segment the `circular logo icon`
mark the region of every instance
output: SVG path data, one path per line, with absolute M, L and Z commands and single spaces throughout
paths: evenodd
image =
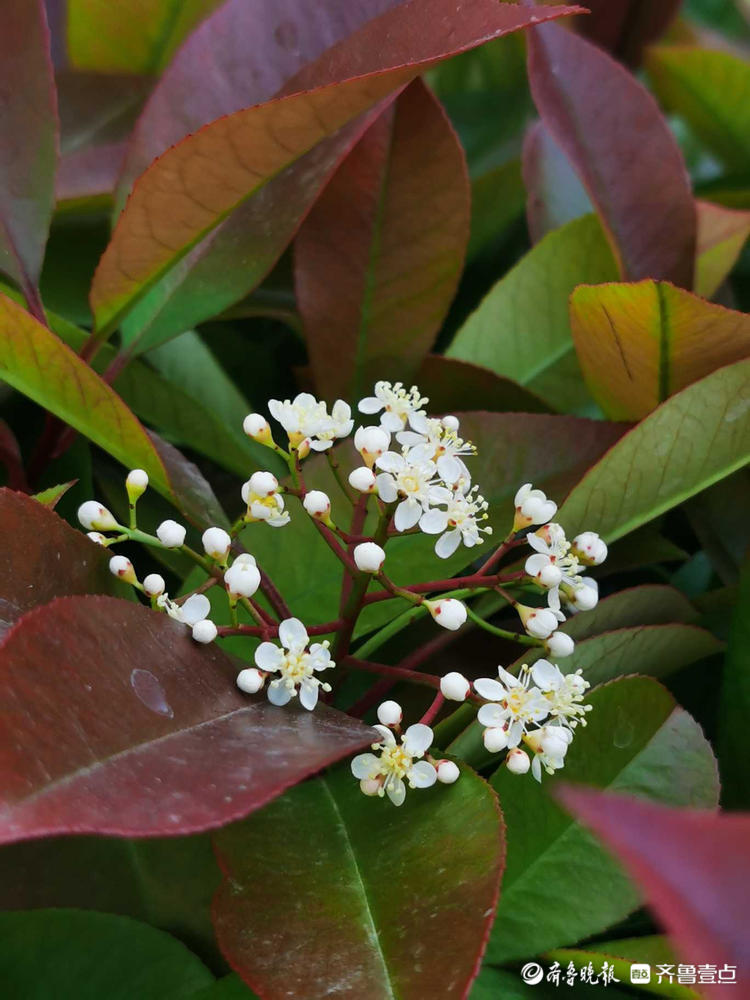
M 531 962 L 524 965 L 521 970 L 521 977 L 524 983 L 528 985 L 535 985 L 541 982 L 544 975 L 544 971 L 541 965 L 535 962 Z

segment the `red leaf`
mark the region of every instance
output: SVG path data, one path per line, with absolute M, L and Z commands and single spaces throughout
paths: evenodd
M 653 98 L 631 74 L 600 49 L 571 32 L 547 24 L 533 30 L 529 38 L 529 75 L 533 98 L 545 124 L 576 169 L 607 230 L 623 277 L 630 281 L 648 277 L 669 280 L 688 289 L 692 287 L 696 232 L 696 215 L 687 172 L 679 149 Z
M 527 192 L 527 222 L 532 243 L 537 243 L 549 232 L 582 215 L 588 214 L 593 210 L 587 194 L 569 161 L 542 121 L 537 121 L 529 128 L 524 137 L 522 155 L 522 171 L 524 184 Z
M 124 836 L 155 836 L 191 833 L 219 826 L 250 813 L 309 775 L 372 741 L 372 729 L 324 706 L 313 713 L 277 708 L 262 700 L 252 702 L 234 687 L 235 663 L 218 648 L 198 647 L 185 626 L 143 607 L 106 597 L 66 598 L 26 615 L 7 635 L 0 649 L 0 730 L 7 735 L 0 759 L 0 843 L 62 833 L 100 833 Z
M 644 47 L 661 36 L 679 9 L 682 0 L 586 0 L 590 13 L 577 19 L 577 27 L 581 34 L 629 64 L 636 65 L 640 63 Z
M 54 181 L 57 157 L 58 130 L 53 72 L 49 51 L 49 37 L 43 0 L 5 0 L 2 10 L 2 29 L 0 33 L 0 131 L 4 138 L 0 148 L 0 267 L 19 283 L 38 317 L 42 315 L 37 290 L 49 225 L 54 204 Z
M 309 356 L 318 393 L 328 397 L 358 398 L 377 378 L 411 381 L 430 348 L 455 293 L 468 242 L 470 214 L 470 190 L 463 151 L 441 105 L 418 79 L 373 123 L 328 184 L 299 233 L 295 246 L 295 275 L 297 299 L 304 322 Z
M 747 887 L 750 883 L 750 814 L 720 814 L 683 809 L 674 809 L 623 796 L 610 795 L 580 787 L 567 786 L 556 792 L 564 805 L 595 832 L 614 851 L 645 892 L 647 900 L 674 940 L 685 962 L 737 965 L 737 984 L 747 983 L 750 973 L 750 950 L 747 933 L 750 915 Z M 711 997 L 723 998 L 727 995 L 725 986 L 703 986 L 701 990 Z
M 424 360 L 415 379 L 421 393 L 430 399 L 430 412 L 445 413 L 459 411 L 484 410 L 493 412 L 549 413 L 549 407 L 545 402 L 517 382 L 499 375 L 487 368 L 457 359 L 431 353 Z
M 108 555 L 104 549 L 90 541 L 37 500 L 8 489 L 0 489 L 0 530 L 2 537 L 0 548 L 0 638 L 22 615 L 41 604 L 45 604 L 58 597 L 91 593 L 113 593 L 116 583 L 108 569 Z
M 456 0 L 409 0 L 366 25 L 330 50 L 296 77 L 290 87 L 316 84 L 313 90 L 300 92 L 222 117 L 171 148 L 141 176 L 128 201 L 94 277 L 90 298 L 99 330 L 106 333 L 169 270 L 256 191 L 323 140 L 440 61 L 489 40 L 530 25 L 579 11 L 579 7 L 519 7 L 490 0 L 473 0 L 456 4 Z M 326 86 L 317 85 L 320 80 L 336 81 Z

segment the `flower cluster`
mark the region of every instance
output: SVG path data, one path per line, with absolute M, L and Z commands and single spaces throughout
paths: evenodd
M 210 526 L 202 534 L 200 548 L 190 548 L 187 527 L 172 519 L 162 521 L 150 535 L 137 525 L 137 503 L 150 483 L 145 470 L 133 470 L 127 475 L 128 525 L 122 524 L 96 500 L 84 502 L 77 515 L 92 541 L 107 547 L 127 541 L 178 552 L 204 569 L 206 579 L 190 594 L 171 597 L 159 572 L 139 578 L 129 557 L 113 554 L 109 570 L 143 595 L 152 607 L 188 627 L 197 643 L 208 643 L 225 636 L 252 636 L 254 665 L 241 670 L 235 683 L 246 695 L 264 691 L 271 703 L 280 707 L 294 700 L 310 712 L 332 687 L 321 675 L 337 665 L 415 679 L 415 672 L 357 659 L 356 620 L 368 602 L 403 600 L 450 632 L 460 630 L 468 621 L 504 639 L 537 648 L 545 657 L 513 674 L 499 667 L 498 679 L 480 678 L 472 683 L 455 670 L 440 678 L 420 675 L 437 689 L 435 700 L 423 718 L 401 732 L 401 707 L 386 701 L 378 710 L 380 738 L 369 753 L 357 756 L 351 766 L 365 794 L 383 796 L 400 806 L 409 787 L 420 788 L 457 781 L 460 772 L 454 762 L 429 756 L 434 734 L 428 724 L 447 701 L 475 701 L 487 750 L 505 753 L 506 767 L 515 774 L 531 770 L 536 779 L 561 768 L 577 725 L 585 725 L 587 683 L 579 672 L 562 673 L 554 661 L 573 654 L 574 640 L 560 628 L 567 614 L 592 609 L 598 601 L 597 582 L 585 572 L 606 559 L 606 543 L 588 530 L 568 541 L 563 527 L 554 521 L 558 506 L 529 482 L 516 491 L 511 529 L 494 552 L 477 561 L 468 576 L 399 586 L 386 573 L 386 548 L 392 535 L 422 533 L 435 538 L 434 552 L 446 560 L 462 547 L 474 551 L 492 535 L 487 506 L 467 464 L 477 449 L 462 436 L 458 417 L 427 415 L 427 400 L 417 388 L 381 381 L 358 405 L 359 412 L 376 421 L 356 427 L 349 404 L 338 399 L 331 408 L 308 392 L 289 400 L 269 400 L 268 410 L 287 438 L 280 446 L 266 417 L 253 412 L 243 420 L 244 433 L 273 453 L 277 467 L 254 471 L 240 489 L 242 508 L 232 527 Z M 296 500 L 343 568 L 340 619 L 308 627 L 291 613 L 279 591 L 244 546 L 246 529 L 284 528 L 292 519 L 290 499 Z M 329 494 L 306 486 L 304 461 L 315 453 L 324 453 L 352 515 L 348 531 L 339 526 Z M 468 604 L 474 594 L 494 590 L 518 616 L 525 635 L 490 624 Z M 342 475 L 333 445 L 351 434 L 361 462 Z M 210 617 L 217 586 L 224 590 L 229 625 L 219 625 Z M 533 550 L 521 560 L 498 565 L 525 544 Z M 536 605 L 519 601 L 520 593 L 540 595 Z M 281 481 L 276 474 L 283 463 L 290 474 Z

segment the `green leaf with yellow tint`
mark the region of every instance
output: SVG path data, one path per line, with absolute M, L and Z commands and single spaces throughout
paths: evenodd
M 696 262 L 694 292 L 705 298 L 711 298 L 731 271 L 750 234 L 750 211 L 736 210 L 704 201 L 696 201 L 698 224 Z

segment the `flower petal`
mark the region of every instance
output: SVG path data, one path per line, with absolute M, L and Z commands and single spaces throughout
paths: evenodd
M 392 778 L 386 782 L 385 789 L 386 793 L 393 804 L 399 806 L 403 804 L 406 793 L 406 787 L 403 781 L 399 778 Z
M 381 426 L 385 429 L 392 433 L 399 431 L 404 428 L 404 423 L 403 419 L 392 412 L 385 411 L 381 417 Z
M 359 411 L 366 414 L 374 414 L 378 412 L 383 408 L 384 404 L 381 400 L 376 397 L 372 396 L 363 398 L 359 403 L 358 406 Z
M 461 540 L 461 532 L 457 529 L 447 532 L 438 539 L 435 546 L 435 552 L 438 557 L 445 559 L 450 557 L 457 549 Z
M 390 451 L 386 451 L 376 459 L 376 464 L 377 468 L 384 472 L 395 474 L 403 470 L 406 464 L 403 456 L 396 452 Z
M 396 740 L 392 731 L 387 727 L 380 724 L 376 724 L 372 727 L 379 732 L 381 736 L 381 742 L 387 746 L 396 746 Z
M 269 642 L 262 642 L 257 648 L 254 656 L 256 665 L 263 670 L 271 672 L 278 670 L 283 660 L 284 655 L 281 649 L 273 643 Z
M 507 718 L 507 710 L 503 709 L 499 704 L 489 703 L 480 707 L 477 715 L 477 719 L 482 726 L 489 728 L 502 728 Z
M 180 620 L 186 624 L 191 626 L 200 621 L 209 617 L 211 610 L 210 600 L 204 594 L 195 594 L 188 598 L 180 607 Z
M 563 682 L 563 677 L 558 667 L 554 665 L 545 659 L 540 659 L 533 664 L 531 671 L 532 676 L 536 685 L 543 691 L 553 691 L 558 689 Z
M 318 701 L 319 687 L 318 683 L 309 679 L 303 679 L 300 685 L 299 694 L 299 701 L 304 708 L 310 711 L 314 709 Z
M 439 534 L 446 530 L 448 522 L 448 517 L 447 512 L 434 508 L 423 513 L 419 520 L 419 526 L 422 531 L 428 534 Z
M 288 650 L 297 653 L 301 653 L 307 646 L 309 640 L 307 632 L 302 622 L 296 618 L 291 618 L 281 622 L 279 629 L 279 638 L 283 646 Z
M 535 576 L 543 570 L 550 564 L 550 558 L 546 555 L 541 553 L 537 553 L 527 558 L 525 565 L 525 570 L 528 575 Z
M 389 473 L 384 473 L 376 476 L 376 485 L 379 496 L 386 503 L 391 503 L 398 499 L 398 492 L 393 478 Z
M 507 695 L 507 690 L 499 681 L 488 678 L 478 678 L 473 683 L 475 689 L 480 696 L 490 701 L 496 701 L 504 699 Z
M 282 706 L 287 704 L 292 698 L 292 692 L 281 679 L 277 679 L 268 686 L 267 692 L 268 700 L 273 704 L 277 706 Z
M 368 778 L 377 773 L 379 766 L 379 758 L 371 753 L 365 753 L 354 757 L 351 763 L 351 771 L 355 778 L 362 779 Z
M 403 739 L 403 743 L 406 750 L 411 756 L 420 756 L 429 749 L 432 744 L 434 737 L 433 731 L 429 726 L 419 723 L 412 725 L 407 729 Z
M 397 531 L 404 531 L 408 530 L 416 525 L 420 518 L 422 509 L 419 503 L 410 498 L 402 501 L 396 509 L 394 520 L 394 526 Z
M 427 761 L 421 760 L 414 764 L 408 773 L 407 777 L 411 786 L 417 788 L 426 788 L 432 786 L 437 781 L 437 772 L 434 766 Z

